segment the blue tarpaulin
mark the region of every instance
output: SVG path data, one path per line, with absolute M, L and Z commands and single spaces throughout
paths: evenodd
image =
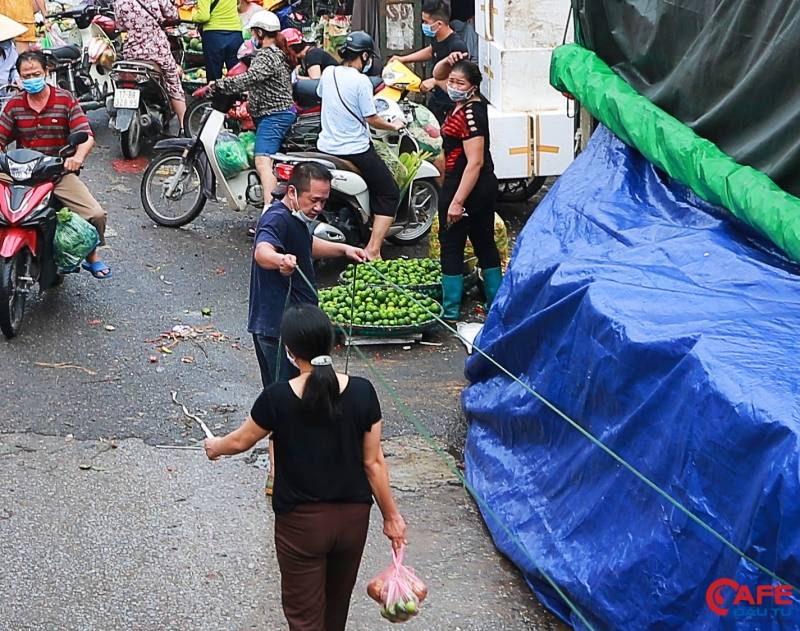
M 602 127 L 584 152 L 552 188 L 520 235 L 504 282 L 476 344 L 748 556 L 796 586 L 800 586 L 800 386 L 800 269 L 757 235 L 668 178 Z M 534 568 L 537 562 L 598 631 L 800 629 L 800 602 L 778 608 L 766 595 L 759 608 L 742 600 L 734 607 L 735 588 L 725 584 L 718 590 L 725 616 L 707 606 L 707 591 L 713 582 L 724 577 L 749 587 L 755 601 L 758 584 L 779 584 L 748 563 L 482 357 L 474 355 L 466 362 L 469 385 L 462 398 L 470 426 L 465 454 L 467 478 L 489 506 L 483 516 L 498 546 L 517 564 L 540 599 L 577 629 L 586 628 Z M 523 549 L 498 524 L 502 521 Z

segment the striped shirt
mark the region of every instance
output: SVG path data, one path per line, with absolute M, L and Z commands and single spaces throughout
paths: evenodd
M 4 148 L 13 141 L 17 141 L 19 147 L 39 151 L 47 155 L 57 155 L 59 150 L 67 144 L 67 139 L 70 133 L 84 131 L 93 135 L 87 118 L 78 103 L 68 91 L 50 86 L 50 95 L 42 112 L 37 112 L 29 105 L 27 93 L 21 92 L 9 100 L 0 116 L 0 148 Z

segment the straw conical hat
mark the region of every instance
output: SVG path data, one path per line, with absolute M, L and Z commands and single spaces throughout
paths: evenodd
M 15 21 L 4 15 L 0 14 L 0 42 L 15 38 L 27 32 L 28 31 L 28 27 Z

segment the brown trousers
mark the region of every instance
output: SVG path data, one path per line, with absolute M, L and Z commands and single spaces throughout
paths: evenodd
M 290 513 L 275 515 L 275 537 L 277 556 L 281 572 L 283 610 L 291 631 L 345 631 L 352 591 L 356 581 L 368 531 L 370 504 L 324 504 L 320 503 L 299 506 Z
M 54 193 L 62 204 L 92 224 L 98 231 L 101 245 L 105 245 L 105 232 L 107 220 L 107 214 L 93 196 L 87 187 L 76 174 L 67 172 L 55 186 Z M 0 179 L 5 182 L 11 182 L 11 178 L 4 174 L 0 174 Z

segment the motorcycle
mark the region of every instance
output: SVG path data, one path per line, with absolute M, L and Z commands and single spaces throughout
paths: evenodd
M 215 143 L 225 124 L 225 113 L 230 108 L 231 97 L 215 94 L 212 108 L 206 112 L 199 134 L 192 139 L 180 138 L 161 140 L 155 149 L 165 151 L 150 164 L 143 177 L 141 188 L 142 203 L 149 217 L 159 225 L 173 227 L 185 226 L 199 215 L 208 199 L 216 199 L 216 186 L 220 188 L 229 207 L 237 211 L 244 210 L 249 203 L 260 208 L 264 203 L 264 195 L 258 173 L 252 168 L 227 178 L 223 175 L 215 154 Z M 357 169 L 350 163 L 337 157 L 314 152 L 273 155 L 274 169 L 279 181 L 286 181 L 294 165 L 303 161 L 317 161 L 331 170 L 333 177 L 331 195 L 321 216 L 324 220 L 314 224 L 313 233 L 323 239 L 360 246 L 368 242 L 372 221 L 369 190 Z M 425 161 L 401 202 L 397 216 L 387 236 L 395 244 L 408 245 L 418 242 L 428 234 L 434 215 L 437 211 L 439 194 L 438 169 Z M 417 144 L 410 135 L 402 135 L 400 151 L 416 151 Z M 379 114 L 388 121 L 403 114 L 398 107 Z M 280 190 L 273 194 L 280 198 Z
M 67 10 L 48 15 L 48 19 L 74 19 L 81 44 L 74 43 L 49 48 L 42 51 L 48 58 L 48 82 L 69 91 L 79 102 L 85 111 L 100 109 L 105 105 L 106 98 L 112 93 L 113 87 L 109 73 L 113 64 L 121 53 L 121 35 L 114 20 L 113 9 L 101 4 L 86 4 Z
M 113 95 L 106 99 L 106 108 L 109 114 L 109 126 L 112 131 L 120 135 L 122 154 L 127 159 L 133 159 L 139 156 L 144 136 L 157 137 L 167 130 L 174 115 L 161 69 L 156 63 L 140 60 L 125 60 L 114 63 L 110 74 L 114 87 Z M 174 32 L 168 30 L 168 37 L 173 48 L 173 55 L 177 56 L 182 54 L 179 38 Z
M 75 132 L 69 136 L 67 144 L 57 156 L 46 156 L 39 152 L 27 149 L 16 149 L 0 155 L 0 172 L 10 177 L 11 183 L 0 181 L 0 330 L 8 338 L 14 337 L 21 329 L 27 298 L 34 284 L 38 283 L 41 292 L 63 281 L 54 261 L 53 244 L 56 228 L 56 212 L 62 206 L 53 194 L 55 184 L 63 174 L 64 159 L 75 153 L 76 147 L 88 140 L 87 132 Z

